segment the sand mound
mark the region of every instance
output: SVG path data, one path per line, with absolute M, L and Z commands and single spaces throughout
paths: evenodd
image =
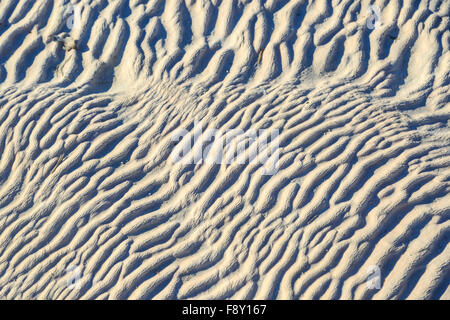
M 122 298 L 171 299 L 379 299 L 432 298 L 449 299 L 450 159 L 450 6 L 448 1 L 412 1 L 196 0 L 93 0 L 75 1 L 13 0 L 0 2 L 0 296 L 9 299 L 113 299 Z M 218 162 L 207 161 L 219 145 L 226 150 L 240 150 L 240 157 L 230 159 L 224 152 Z M 252 161 L 252 155 L 270 160 L 276 171 L 271 172 L 264 161 Z M 274 133 L 260 149 L 261 132 Z

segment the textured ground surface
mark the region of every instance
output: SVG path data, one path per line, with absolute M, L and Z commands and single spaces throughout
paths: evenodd
M 276 299 L 384 299 L 425 298 L 450 299 L 450 121 L 450 1 L 360 1 L 114 0 L 82 1 L 81 19 L 71 31 L 67 25 L 67 0 L 0 0 L 0 296 L 9 299 L 115 299 L 119 298 L 174 299 Z M 196 121 L 205 129 L 276 129 L 280 131 L 278 173 L 264 176 L 259 163 L 192 164 L 170 160 L 176 143 L 170 138 L 175 129 L 184 128 L 193 135 Z M 369 4 L 381 7 L 382 25 L 374 30 L 367 26 Z M 365 282 L 373 265 L 380 269 L 380 289 L 370 289 Z M 74 287 L 65 285 L 73 267 L 80 268 L 80 282 Z

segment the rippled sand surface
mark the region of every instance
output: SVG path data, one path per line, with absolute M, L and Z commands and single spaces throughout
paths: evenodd
M 16 299 L 450 299 L 450 1 L 256 0 L 83 0 L 73 7 L 68 0 L 1 0 L 0 5 L 0 298 Z M 255 140 L 247 132 L 277 132 L 266 146 L 276 151 L 275 172 L 268 173 L 263 162 L 250 161 Z M 241 147 L 241 158 L 215 163 L 204 159 L 212 142 L 221 140 L 210 133 L 239 133 L 224 143 L 224 148 Z M 178 149 L 185 150 L 182 161 L 173 156 Z M 182 139 L 174 140 L 174 133 L 182 132 Z M 181 148 L 193 141 L 193 148 Z

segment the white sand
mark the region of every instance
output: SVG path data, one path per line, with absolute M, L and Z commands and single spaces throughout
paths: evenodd
M 450 49 L 450 1 L 443 1 L 264 0 L 82 0 L 79 12 L 71 10 L 72 26 L 67 23 L 68 0 L 9 0 L 0 2 L 0 297 L 8 299 L 370 299 L 450 299 Z M 279 130 L 277 174 L 264 175 L 262 163 L 188 163 L 170 158 L 176 144 L 172 134 L 182 129 L 201 138 L 207 129 Z M 380 22 L 373 28 L 370 4 L 381 8 Z M 194 159 L 198 153 L 194 148 L 186 157 Z M 203 133 L 194 130 L 199 122 Z

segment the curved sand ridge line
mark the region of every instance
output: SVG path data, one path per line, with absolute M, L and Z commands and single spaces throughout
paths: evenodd
M 449 298 L 449 226 L 450 181 L 449 86 L 449 7 L 446 1 L 394 1 L 374 3 L 382 9 L 382 25 L 372 30 L 368 26 L 368 1 L 83 1 L 79 20 L 69 30 L 63 1 L 19 1 L 0 2 L 0 295 L 5 298 L 96 299 L 116 298 L 190 299 L 243 298 L 274 299 L 327 298 L 332 299 Z M 183 128 L 204 148 L 208 130 L 279 130 L 277 174 L 265 176 L 261 162 L 206 163 L 175 162 L 171 156 L 177 144 L 172 133 Z M 368 271 L 378 269 L 380 286 L 372 289 L 367 283 Z M 75 267 L 80 280 L 73 287 L 67 284 Z M 196 158 L 195 147 L 185 157 Z M 228 145 L 243 142 L 237 138 Z M 248 153 L 251 146 L 242 144 Z

